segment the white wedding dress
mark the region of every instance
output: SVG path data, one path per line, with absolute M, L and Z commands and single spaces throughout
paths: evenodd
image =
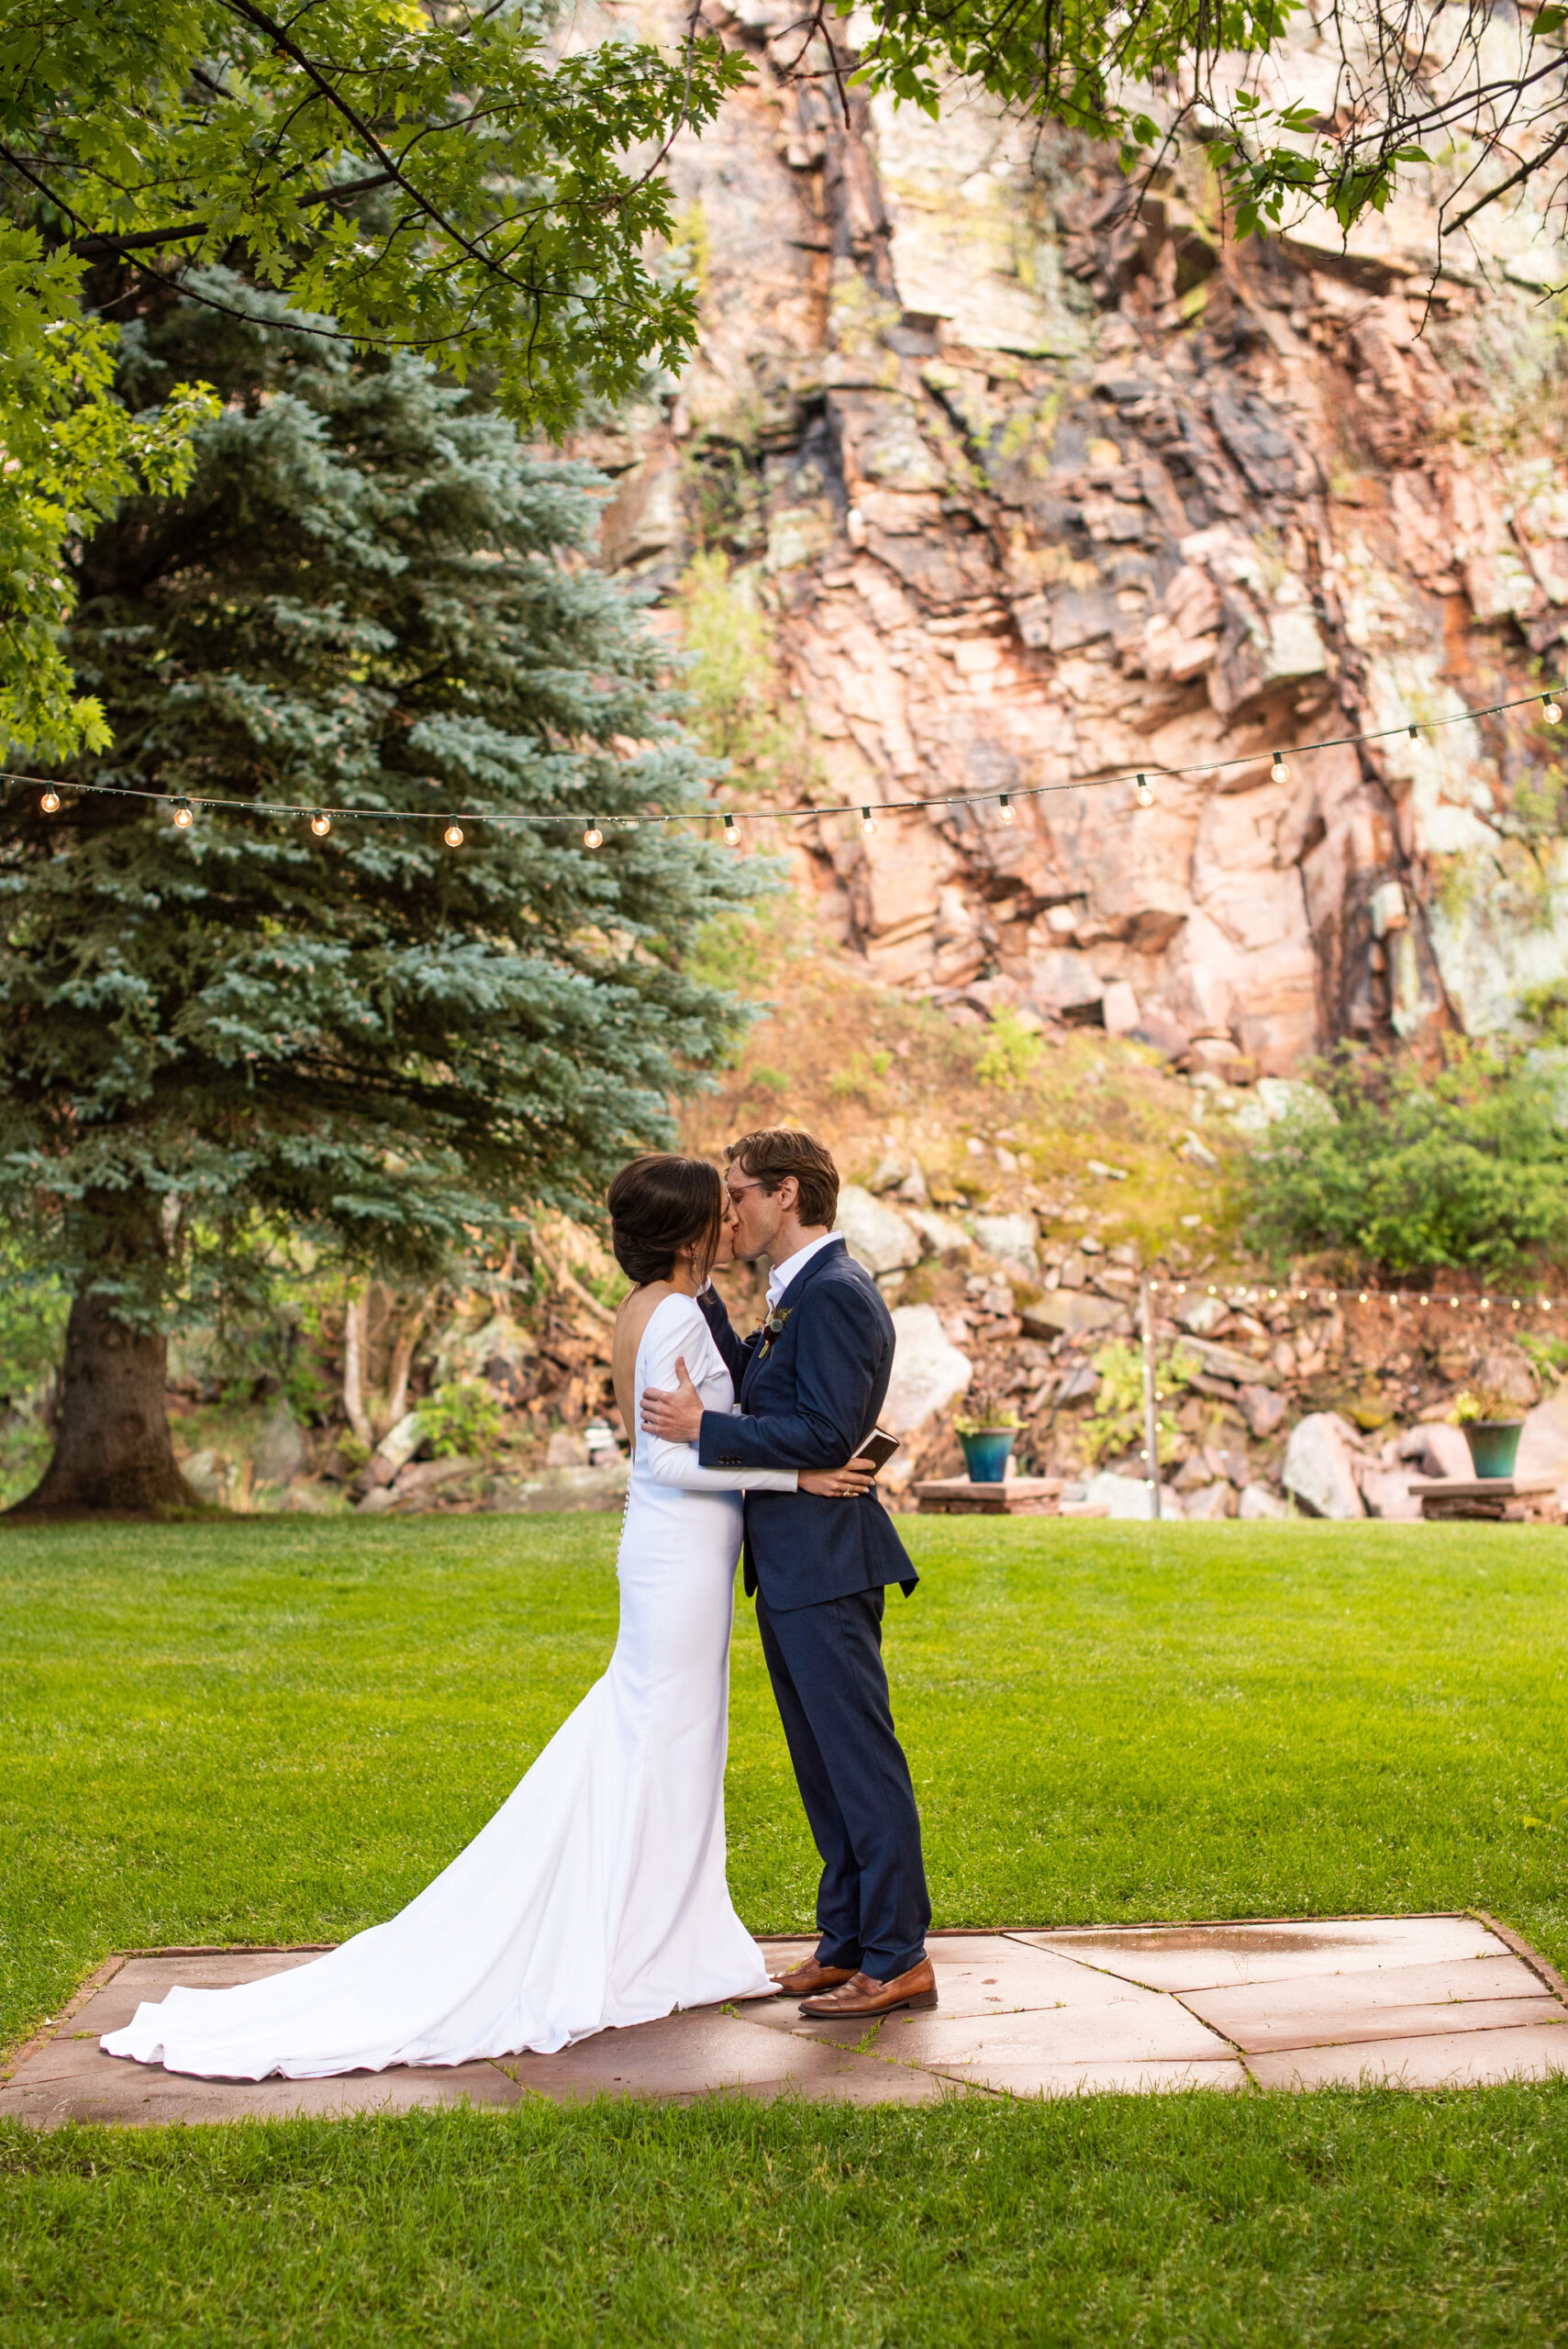
M 723 1798 L 734 1572 L 740 1546 L 742 1489 L 794 1489 L 795 1473 L 703 1471 L 695 1448 L 639 1434 L 618 1555 L 620 1624 L 611 1664 L 482 1831 L 403 1912 L 308 1964 L 229 1989 L 175 1988 L 100 2042 L 106 2052 L 183 2074 L 245 2079 L 316 2077 L 396 2065 L 449 2065 L 528 2051 L 547 2053 L 606 2028 L 637 2024 L 687 2008 L 773 1992 L 761 1953 L 734 1911 L 727 1887 Z M 683 1354 L 707 1408 L 733 1409 L 733 1385 L 695 1302 L 673 1294 L 651 1316 L 636 1357 L 636 1405 L 647 1385 L 674 1389 L 676 1356 Z

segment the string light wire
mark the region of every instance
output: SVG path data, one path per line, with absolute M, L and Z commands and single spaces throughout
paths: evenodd
M 308 820 L 318 813 L 336 822 L 434 822 L 459 829 L 463 824 L 580 825 L 581 813 L 510 809 L 339 807 L 184 794 L 178 805 L 195 810 Z M 1132 784 L 1140 805 L 1152 804 L 1152 788 L 1146 776 L 1128 766 L 1061 782 L 1014 788 L 1005 795 L 990 790 L 902 799 L 862 807 L 862 830 L 875 831 L 873 817 L 1003 804 L 1009 821 L 1017 801 Z M 1392 726 L 1321 739 L 1272 753 L 1271 775 L 1277 781 L 1288 775 L 1287 760 L 1330 750 L 1403 739 L 1407 742 L 1441 729 L 1536 705 L 1550 724 L 1562 716 L 1558 696 L 1568 693 L 1567 683 L 1422 722 L 1418 729 L 1403 718 Z M 644 811 L 636 818 L 607 816 L 591 820 L 589 829 L 600 837 L 584 844 L 596 847 L 603 840 L 601 826 L 629 830 L 640 823 L 679 824 L 726 818 L 723 808 L 712 807 Z M 853 804 L 827 807 L 812 804 L 747 811 L 748 821 L 796 822 L 853 813 Z M 64 788 L 74 794 L 167 803 L 168 790 L 67 780 Z M 1221 774 L 1256 765 L 1259 752 L 1159 770 L 1162 780 Z M 31 785 L 58 799 L 58 784 L 49 778 L 0 767 L 0 780 Z

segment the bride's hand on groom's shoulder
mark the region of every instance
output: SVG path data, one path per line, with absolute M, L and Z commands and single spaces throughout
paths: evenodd
M 645 1387 L 641 1404 L 641 1425 L 646 1431 L 659 1440 L 675 1442 L 694 1442 L 699 1438 L 705 1407 L 683 1356 L 676 1359 L 677 1388 L 673 1391 Z

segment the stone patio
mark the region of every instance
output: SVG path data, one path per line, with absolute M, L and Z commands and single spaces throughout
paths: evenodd
M 596 2037 L 556 2054 L 305 2082 L 230 2083 L 189 2079 L 106 2057 L 96 2040 L 174 1984 L 219 1987 L 308 1961 L 310 1949 L 158 1951 L 111 1957 L 45 2032 L 24 2048 L 0 2090 L 0 2110 L 50 2128 L 74 2120 L 139 2124 L 302 2113 L 396 2112 L 462 2100 L 506 2107 L 532 2092 L 565 2101 L 604 2094 L 688 2099 L 714 2092 L 859 2103 L 919 2103 L 958 2094 L 1061 2095 L 1099 2090 L 1301 2088 L 1330 2084 L 1450 2087 L 1568 2073 L 1568 1986 L 1515 1934 L 1487 1918 L 1459 1915 L 936 1934 L 931 1943 L 941 2001 L 936 2012 L 894 2015 L 877 2026 L 810 2022 L 784 1999 L 698 2010 Z M 774 1941 L 769 1954 L 791 1961 L 810 1944 Z

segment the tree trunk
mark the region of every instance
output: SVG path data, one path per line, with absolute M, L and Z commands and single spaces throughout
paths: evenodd
M 408 1385 L 415 1351 L 439 1292 L 439 1286 L 430 1290 L 413 1310 L 398 1335 L 393 1353 L 389 1379 L 388 1426 L 395 1426 L 406 1411 Z
M 343 1392 L 344 1413 L 355 1436 L 367 1446 L 373 1446 L 374 1437 L 364 1400 L 364 1380 L 368 1345 L 370 1285 L 357 1299 L 350 1292 L 345 1310 Z
M 174 1459 L 165 1408 L 167 1342 L 161 1332 L 139 1332 L 116 1319 L 106 1300 L 85 1288 L 72 1301 L 60 1385 L 55 1452 L 40 1485 L 7 1514 L 13 1518 L 61 1520 L 102 1514 L 158 1517 L 203 1505 L 183 1478 Z

